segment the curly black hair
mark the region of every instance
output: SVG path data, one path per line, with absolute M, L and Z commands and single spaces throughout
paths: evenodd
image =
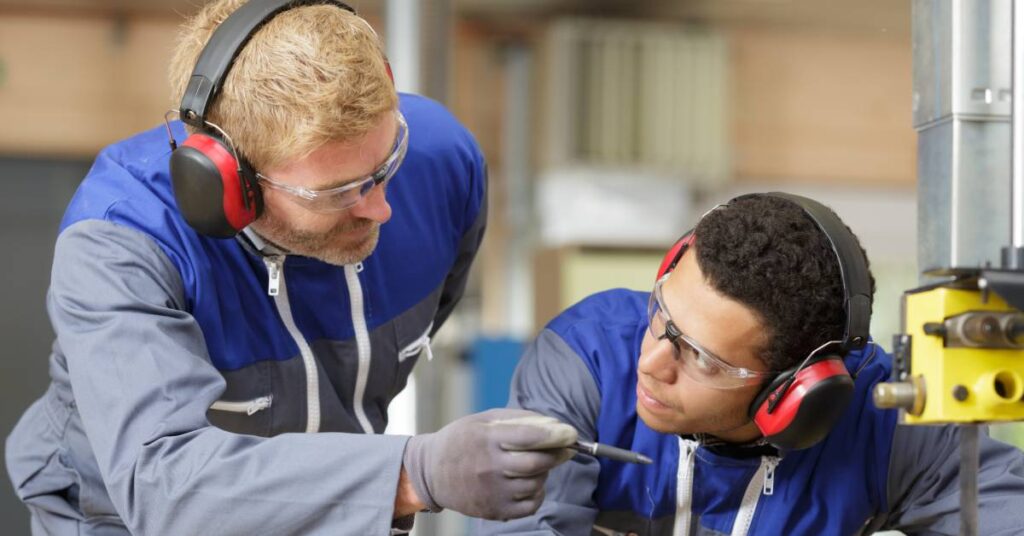
M 719 292 L 753 309 L 767 329 L 768 343 L 761 353 L 762 359 L 771 370 L 782 370 L 795 366 L 822 343 L 842 338 L 845 324 L 844 296 L 837 258 L 827 237 L 801 207 L 786 199 L 763 194 L 739 198 L 705 216 L 694 230 L 697 261 L 708 283 Z M 875 290 L 875 281 L 871 275 L 871 298 Z

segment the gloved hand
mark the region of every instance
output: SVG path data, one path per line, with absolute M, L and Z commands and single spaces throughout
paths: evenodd
M 448 508 L 473 517 L 502 520 L 524 517 L 536 511 L 544 500 L 544 483 L 550 470 L 573 456 L 575 451 L 568 449 L 577 439 L 577 431 L 571 426 L 535 412 L 512 409 L 496 409 L 460 418 L 436 432 L 412 437 L 407 444 L 403 459 L 404 467 L 419 498 L 433 511 Z

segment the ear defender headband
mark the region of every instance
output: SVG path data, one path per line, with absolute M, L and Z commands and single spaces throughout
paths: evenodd
M 811 199 L 787 193 L 773 192 L 765 195 L 786 200 L 801 208 L 828 239 L 838 262 L 844 293 L 845 324 L 843 338 L 836 347 L 833 341 L 823 341 L 820 347 L 797 366 L 780 373 L 767 383 L 753 400 L 748 413 L 766 439 L 781 450 L 805 449 L 821 441 L 841 417 L 853 394 L 854 382 L 841 359 L 850 351 L 864 347 L 868 339 L 871 310 L 871 283 L 867 261 L 855 237 L 830 209 Z M 659 269 L 658 278 L 674 269 L 685 252 L 695 239 L 694 230 L 690 230 L 669 250 Z M 724 208 L 751 195 L 744 195 L 731 200 Z
M 237 56 L 253 34 L 277 14 L 296 7 L 324 4 L 337 6 L 354 14 L 353 8 L 339 1 L 327 0 L 250 0 L 230 15 L 215 31 L 199 56 L 181 102 L 179 112 L 181 120 L 199 131 L 189 136 L 179 148 L 171 136 L 170 171 L 175 195 L 179 208 L 187 223 L 199 233 L 216 238 L 231 238 L 258 217 L 263 210 L 263 201 L 254 170 L 236 149 L 228 134 L 216 125 L 207 121 L 206 116 Z

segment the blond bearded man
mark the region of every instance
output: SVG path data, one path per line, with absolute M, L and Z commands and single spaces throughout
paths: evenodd
M 7 441 L 6 462 L 17 493 L 29 508 L 33 534 L 383 534 L 408 527 L 415 511 L 449 508 L 499 520 L 526 515 L 540 507 L 547 470 L 563 461 L 576 430 L 529 412 L 503 410 L 462 418 L 436 433 L 412 437 L 384 436 L 388 406 L 461 296 L 486 223 L 486 163 L 471 135 L 440 105 L 415 95 L 397 95 L 377 34 L 345 4 L 327 1 L 219 0 L 210 3 L 184 25 L 170 70 L 170 81 L 189 127 L 176 120 L 103 149 L 68 207 L 56 243 L 47 307 L 57 336 L 50 359 L 51 387 L 24 415 Z M 234 61 L 209 84 L 195 85 L 208 52 Z M 198 113 L 184 104 L 204 92 L 209 99 Z M 241 38 L 224 57 L 222 43 Z

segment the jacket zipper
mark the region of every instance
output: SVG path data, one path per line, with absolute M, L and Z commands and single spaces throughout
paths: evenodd
M 268 271 L 268 295 L 274 297 L 278 295 L 280 290 L 281 270 L 283 263 L 283 256 L 275 256 L 273 257 L 265 257 L 264 262 Z
M 288 299 L 287 288 L 282 268 L 286 256 L 280 255 L 263 258 L 268 271 L 268 294 L 274 298 L 275 305 L 288 331 L 299 350 L 302 357 L 306 376 L 307 414 L 307 423 L 305 432 L 314 433 L 318 431 L 320 426 L 320 410 L 318 376 L 317 366 L 311 349 L 296 325 L 292 313 Z
M 688 536 L 691 522 L 692 494 L 692 489 L 695 460 L 695 452 L 699 445 L 698 441 L 687 439 L 679 438 L 680 458 L 677 471 L 676 516 L 672 536 Z
M 763 494 L 769 496 L 774 494 L 774 488 L 775 470 L 780 462 L 780 458 L 776 457 L 767 457 L 765 475 L 764 479 Z
M 353 409 L 359 422 L 365 433 L 371 434 L 375 432 L 365 412 L 364 399 L 368 378 L 371 355 L 371 347 L 364 309 L 362 289 L 358 274 L 363 270 L 363 264 L 359 263 L 355 265 L 346 265 L 344 269 L 350 300 L 351 314 L 357 347 L 358 357 L 356 381 L 354 389 Z
M 739 509 L 730 536 L 746 536 L 749 530 L 761 496 L 771 496 L 774 492 L 774 482 L 775 470 L 780 461 L 780 457 L 770 456 L 762 456 L 760 465 L 748 484 Z
M 432 350 L 430 346 L 431 339 L 430 335 L 433 325 L 432 321 L 422 335 L 416 340 L 408 345 L 399 352 L 398 357 L 399 363 L 403 362 L 410 357 L 417 355 L 422 351 L 426 351 L 427 360 L 430 361 L 433 357 Z
M 258 412 L 266 409 L 270 407 L 272 403 L 272 396 L 265 396 L 247 401 L 216 401 L 210 407 L 210 409 L 236 413 L 245 413 L 250 416 Z

